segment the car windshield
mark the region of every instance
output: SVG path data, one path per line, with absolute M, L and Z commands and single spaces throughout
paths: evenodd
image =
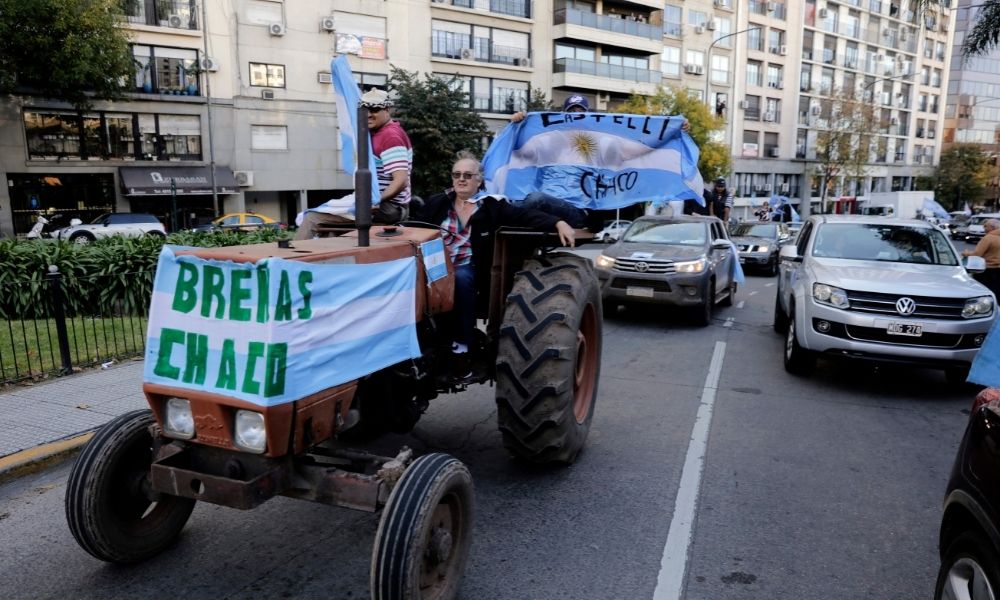
M 917 263 L 955 266 L 959 264 L 951 245 L 938 230 L 901 225 L 873 224 L 828 223 L 819 228 L 811 255 L 818 257 L 908 263 Z
M 707 230 L 705 224 L 692 222 L 665 222 L 652 220 L 650 221 L 637 221 L 626 233 L 622 241 L 631 242 L 637 242 L 684 245 L 701 245 L 705 244 Z
M 754 236 L 772 238 L 776 237 L 777 224 L 764 223 L 740 223 L 731 233 L 731 235 L 740 236 Z

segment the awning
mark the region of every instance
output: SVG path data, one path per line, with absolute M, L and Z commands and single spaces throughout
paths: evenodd
M 172 182 L 176 187 L 176 195 L 200 195 L 212 193 L 210 167 L 176 167 L 160 165 L 147 167 L 119 167 L 121 182 L 127 196 L 171 195 Z M 215 181 L 217 194 L 238 194 L 238 186 L 232 171 L 229 167 L 215 166 Z

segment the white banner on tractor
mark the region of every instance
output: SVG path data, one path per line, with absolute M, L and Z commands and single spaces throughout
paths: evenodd
M 256 263 L 207 260 L 189 255 L 178 255 L 166 245 L 159 258 L 149 316 L 144 377 L 146 382 L 225 395 L 263 406 L 283 404 L 361 377 L 391 365 L 421 355 L 416 336 L 415 289 L 417 270 L 415 257 L 373 264 L 316 264 L 272 258 Z

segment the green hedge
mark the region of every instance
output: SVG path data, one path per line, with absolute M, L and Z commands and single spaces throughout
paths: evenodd
M 50 265 L 57 267 L 61 275 L 67 315 L 144 315 L 148 304 L 157 259 L 164 242 L 162 238 L 150 236 L 140 238 L 108 237 L 84 246 L 57 240 L 28 241 L 0 240 L 0 317 L 8 319 L 28 319 L 45 318 L 52 315 L 51 294 L 45 281 Z M 211 247 L 273 242 L 291 237 L 291 231 L 263 230 L 258 232 L 242 233 L 236 232 L 202 233 L 184 232 L 170 235 L 165 243 L 184 246 Z

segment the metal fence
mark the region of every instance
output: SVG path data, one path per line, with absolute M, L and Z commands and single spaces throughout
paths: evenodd
M 56 271 L 20 284 L 5 286 L 7 317 L 0 321 L 0 384 L 4 385 L 59 374 L 68 374 L 76 368 L 91 366 L 141 356 L 144 351 L 146 327 L 151 289 L 152 273 L 120 273 L 88 277 L 74 276 L 69 287 L 63 275 Z M 12 310 L 10 299 L 16 297 L 31 299 L 31 306 Z

